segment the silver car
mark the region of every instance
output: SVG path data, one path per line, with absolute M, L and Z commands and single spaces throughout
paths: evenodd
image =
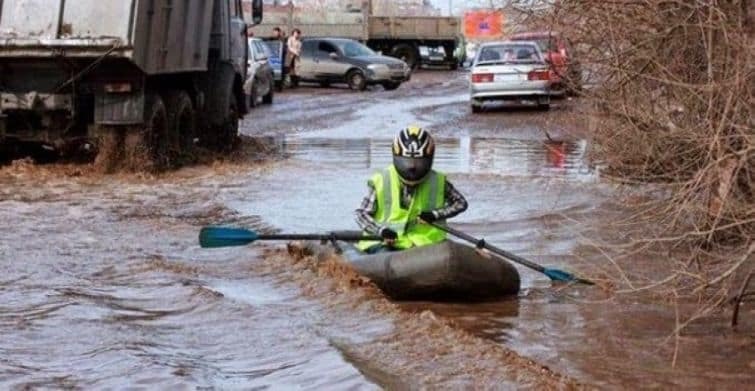
M 346 83 L 353 90 L 365 90 L 368 85 L 380 84 L 387 90 L 395 90 L 404 82 L 408 81 L 411 76 L 411 68 L 403 61 L 376 53 L 359 42 L 348 39 L 326 38 L 307 38 L 303 40 L 301 59 L 297 71 L 302 81 L 318 83 L 325 87 L 333 83 Z
M 503 42 L 494 42 L 483 44 L 478 50 L 472 67 L 470 85 L 471 110 L 476 113 L 481 111 L 485 102 L 490 101 L 513 101 L 523 103 L 534 103 L 539 107 L 547 110 L 550 106 L 551 70 L 536 42 L 520 41 L 507 41 Z
M 269 49 L 262 39 L 254 38 L 248 38 L 249 50 L 247 79 L 244 84 L 243 88 L 245 93 L 248 98 L 249 107 L 254 107 L 258 106 L 260 102 L 267 104 L 272 104 L 274 95 L 274 73 L 269 61 L 270 54 Z

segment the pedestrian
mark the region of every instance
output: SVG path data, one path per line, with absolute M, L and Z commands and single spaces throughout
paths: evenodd
M 291 35 L 287 41 L 287 54 L 285 63 L 288 68 L 288 73 L 290 76 L 293 88 L 298 85 L 298 78 L 297 67 L 300 58 L 302 45 L 301 38 L 301 31 L 298 29 L 293 29 Z
M 279 57 L 281 66 L 281 77 L 280 81 L 278 85 L 278 91 L 282 91 L 283 88 L 286 82 L 287 70 L 288 68 L 286 64 L 287 48 L 287 40 L 285 31 L 277 26 L 273 28 L 273 40 L 278 40 L 280 43 Z
M 446 237 L 445 232 L 426 223 L 445 220 L 464 212 L 468 206 L 466 199 L 447 179 L 445 175 L 432 169 L 435 145 L 430 133 L 417 126 L 409 126 L 399 132 L 392 144 L 393 163 L 382 171 L 374 174 L 368 182 L 369 192 L 356 211 L 357 222 L 366 235 L 376 235 L 382 237 L 383 242 L 369 241 L 358 242 L 357 248 L 368 253 L 400 250 L 433 244 L 444 241 Z

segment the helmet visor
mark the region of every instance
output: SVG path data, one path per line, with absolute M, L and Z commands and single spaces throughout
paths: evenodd
M 432 167 L 433 157 L 426 157 L 416 158 L 401 156 L 394 156 L 393 159 L 394 165 L 399 175 L 406 183 L 415 184 L 421 181 L 430 171 Z

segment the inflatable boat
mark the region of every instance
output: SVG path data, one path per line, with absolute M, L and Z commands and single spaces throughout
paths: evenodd
M 437 244 L 400 251 L 371 254 L 362 253 L 350 244 L 340 243 L 343 259 L 351 265 L 362 275 L 369 278 L 389 296 L 396 299 L 424 299 L 454 301 L 481 300 L 517 294 L 520 288 L 520 277 L 515 267 L 507 261 L 493 255 L 482 254 L 470 246 L 451 241 L 447 241 Z

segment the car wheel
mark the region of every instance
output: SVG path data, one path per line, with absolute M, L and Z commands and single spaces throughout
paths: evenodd
M 347 82 L 350 89 L 357 91 L 363 91 L 367 88 L 367 83 L 366 79 L 364 75 L 361 71 L 357 70 L 353 70 L 348 73 L 347 78 Z
M 271 84 L 267 95 L 263 96 L 262 101 L 265 104 L 271 104 L 273 103 L 274 95 L 274 86 Z
M 382 84 L 385 90 L 391 91 L 399 88 L 401 84 L 400 82 L 387 82 Z
M 257 89 L 258 84 L 258 80 L 255 79 L 252 86 L 249 98 L 249 107 L 253 108 L 258 106 L 259 99 Z
M 470 106 L 471 106 L 472 113 L 478 113 L 482 112 L 483 108 L 483 105 L 481 101 L 474 99 L 471 102 Z

